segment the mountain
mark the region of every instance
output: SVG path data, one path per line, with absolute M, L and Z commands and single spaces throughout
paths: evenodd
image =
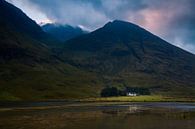
M 84 70 L 96 73 L 100 77 L 104 84 L 108 86 L 125 87 L 145 87 L 150 89 L 153 93 L 157 93 L 171 95 L 175 95 L 194 94 L 195 84 L 195 55 L 192 54 L 172 45 L 142 28 L 134 24 L 122 21 L 117 20 L 107 23 L 105 26 L 90 33 L 77 37 L 66 42 L 64 47 L 62 51 L 61 58 L 66 62 L 74 66 Z
M 75 27 L 68 25 L 52 24 L 49 23 L 44 25 L 43 24 L 42 28 L 45 32 L 51 35 L 57 39 L 63 42 L 67 41 L 68 40 L 77 36 L 79 36 L 88 32 L 83 30 L 79 27 Z
M 96 91 L 99 87 L 90 80 L 96 80 L 96 76 L 88 72 L 84 72 L 79 69 L 61 61 L 51 49 L 49 44 L 58 44 L 56 40 L 49 37 L 49 35 L 42 31 L 41 27 L 28 17 L 19 9 L 14 6 L 3 0 L 0 0 L 0 100 L 39 100 L 48 99 L 67 98 L 71 98 L 91 96 L 97 95 Z M 79 82 L 83 82 L 85 87 L 81 87 L 84 86 Z M 85 93 L 80 92 L 81 90 Z
M 168 96 L 195 96 L 195 55 L 192 54 L 172 45 L 142 28 L 134 24 L 117 20 L 108 23 L 104 26 L 90 33 L 84 34 L 68 40 L 62 43 L 55 39 L 49 34 L 44 32 L 40 26 L 26 15 L 19 9 L 4 0 L 0 0 L 0 100 L 39 100 L 66 99 L 90 97 L 99 97 L 101 92 L 106 87 L 116 87 L 120 89 L 141 89 L 148 92 L 149 91 L 153 94 L 158 94 Z

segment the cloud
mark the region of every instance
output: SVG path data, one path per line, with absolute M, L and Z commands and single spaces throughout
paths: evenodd
M 39 9 L 43 12 L 51 19 L 56 22 L 65 24 L 64 23 L 72 25 L 81 25 L 86 27 L 87 28 L 92 29 L 96 29 L 96 28 L 101 26 L 111 19 L 110 19 L 102 12 L 98 10 L 93 6 L 98 3 L 93 2 L 93 3 L 87 0 L 81 1 L 83 0 L 49 0 L 45 1 L 35 0 L 31 0 L 31 2 L 39 6 Z
M 195 0 L 7 0 L 16 5 L 19 5 L 21 9 L 29 15 L 30 17 L 39 22 L 42 21 L 51 21 L 60 23 L 64 24 L 77 25 L 81 26 L 87 29 L 93 30 L 98 28 L 102 26 L 107 22 L 111 20 L 117 19 L 124 20 L 135 23 L 145 28 L 153 33 L 174 44 L 182 48 L 191 52 L 195 53 Z
M 162 2 L 158 1 L 151 0 L 151 3 L 149 3 L 147 10 L 150 10 L 152 12 L 158 12 L 158 14 L 152 18 L 149 19 L 155 19 L 153 20 L 152 20 L 155 24 L 144 25 L 147 27 L 153 32 L 159 35 L 170 42 L 177 46 L 189 51 L 193 53 L 195 53 L 195 1 L 193 0 L 174 0 L 170 1 L 168 0 L 160 1 Z M 153 13 L 150 13 L 146 12 L 145 14 L 150 16 L 146 16 L 146 18 L 149 18 Z M 156 25 L 157 26 L 152 26 L 150 28 L 149 25 Z

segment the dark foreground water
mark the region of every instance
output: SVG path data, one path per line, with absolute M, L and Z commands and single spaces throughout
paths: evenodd
M 43 104 L 39 103 L 38 106 L 36 103 L 29 106 L 29 103 L 25 105 L 24 103 L 20 105 L 0 105 L 0 129 L 195 129 L 195 104 L 189 103 L 60 103 L 51 103 Z

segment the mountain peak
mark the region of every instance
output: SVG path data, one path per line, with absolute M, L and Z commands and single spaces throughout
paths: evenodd
M 115 43 L 120 41 L 121 42 L 133 42 L 131 41 L 139 42 L 143 39 L 148 40 L 150 38 L 157 38 L 159 37 L 155 36 L 148 31 L 137 25 L 126 21 L 116 20 L 112 21 L 111 21 L 104 25 L 103 27 L 92 32 L 91 35 L 95 35 L 97 42 L 100 39 L 105 40 L 109 42 L 111 42 L 111 41 Z
M 100 29 L 108 32 L 113 32 L 113 33 L 121 35 L 122 34 L 123 36 L 123 34 L 127 35 L 131 34 L 132 35 L 136 34 L 137 36 L 138 32 L 140 35 L 143 31 L 147 31 L 146 30 L 142 28 L 137 25 L 126 21 L 118 20 L 113 20 L 115 21 L 111 21 L 104 25 L 104 26 Z
M 106 24 L 105 25 L 104 27 L 108 26 L 112 26 L 113 28 L 113 26 L 117 27 L 115 26 L 120 27 L 139 27 L 139 26 L 130 22 L 119 20 L 113 20 L 115 21 L 111 21 Z
M 133 23 L 127 21 L 119 20 L 113 20 L 112 23 L 117 24 L 133 24 Z M 134 25 L 135 25 L 136 24 L 134 24 Z

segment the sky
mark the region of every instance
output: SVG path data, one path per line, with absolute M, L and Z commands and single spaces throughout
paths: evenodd
M 87 30 L 94 30 L 102 26 L 108 22 L 116 19 L 121 20 L 128 21 L 136 24 L 148 30 L 158 36 L 173 44 L 190 52 L 195 54 L 195 0 L 6 0 L 23 10 L 28 16 L 34 20 L 39 24 L 44 23 L 52 23 L 69 24 L 75 26 L 79 26 Z

